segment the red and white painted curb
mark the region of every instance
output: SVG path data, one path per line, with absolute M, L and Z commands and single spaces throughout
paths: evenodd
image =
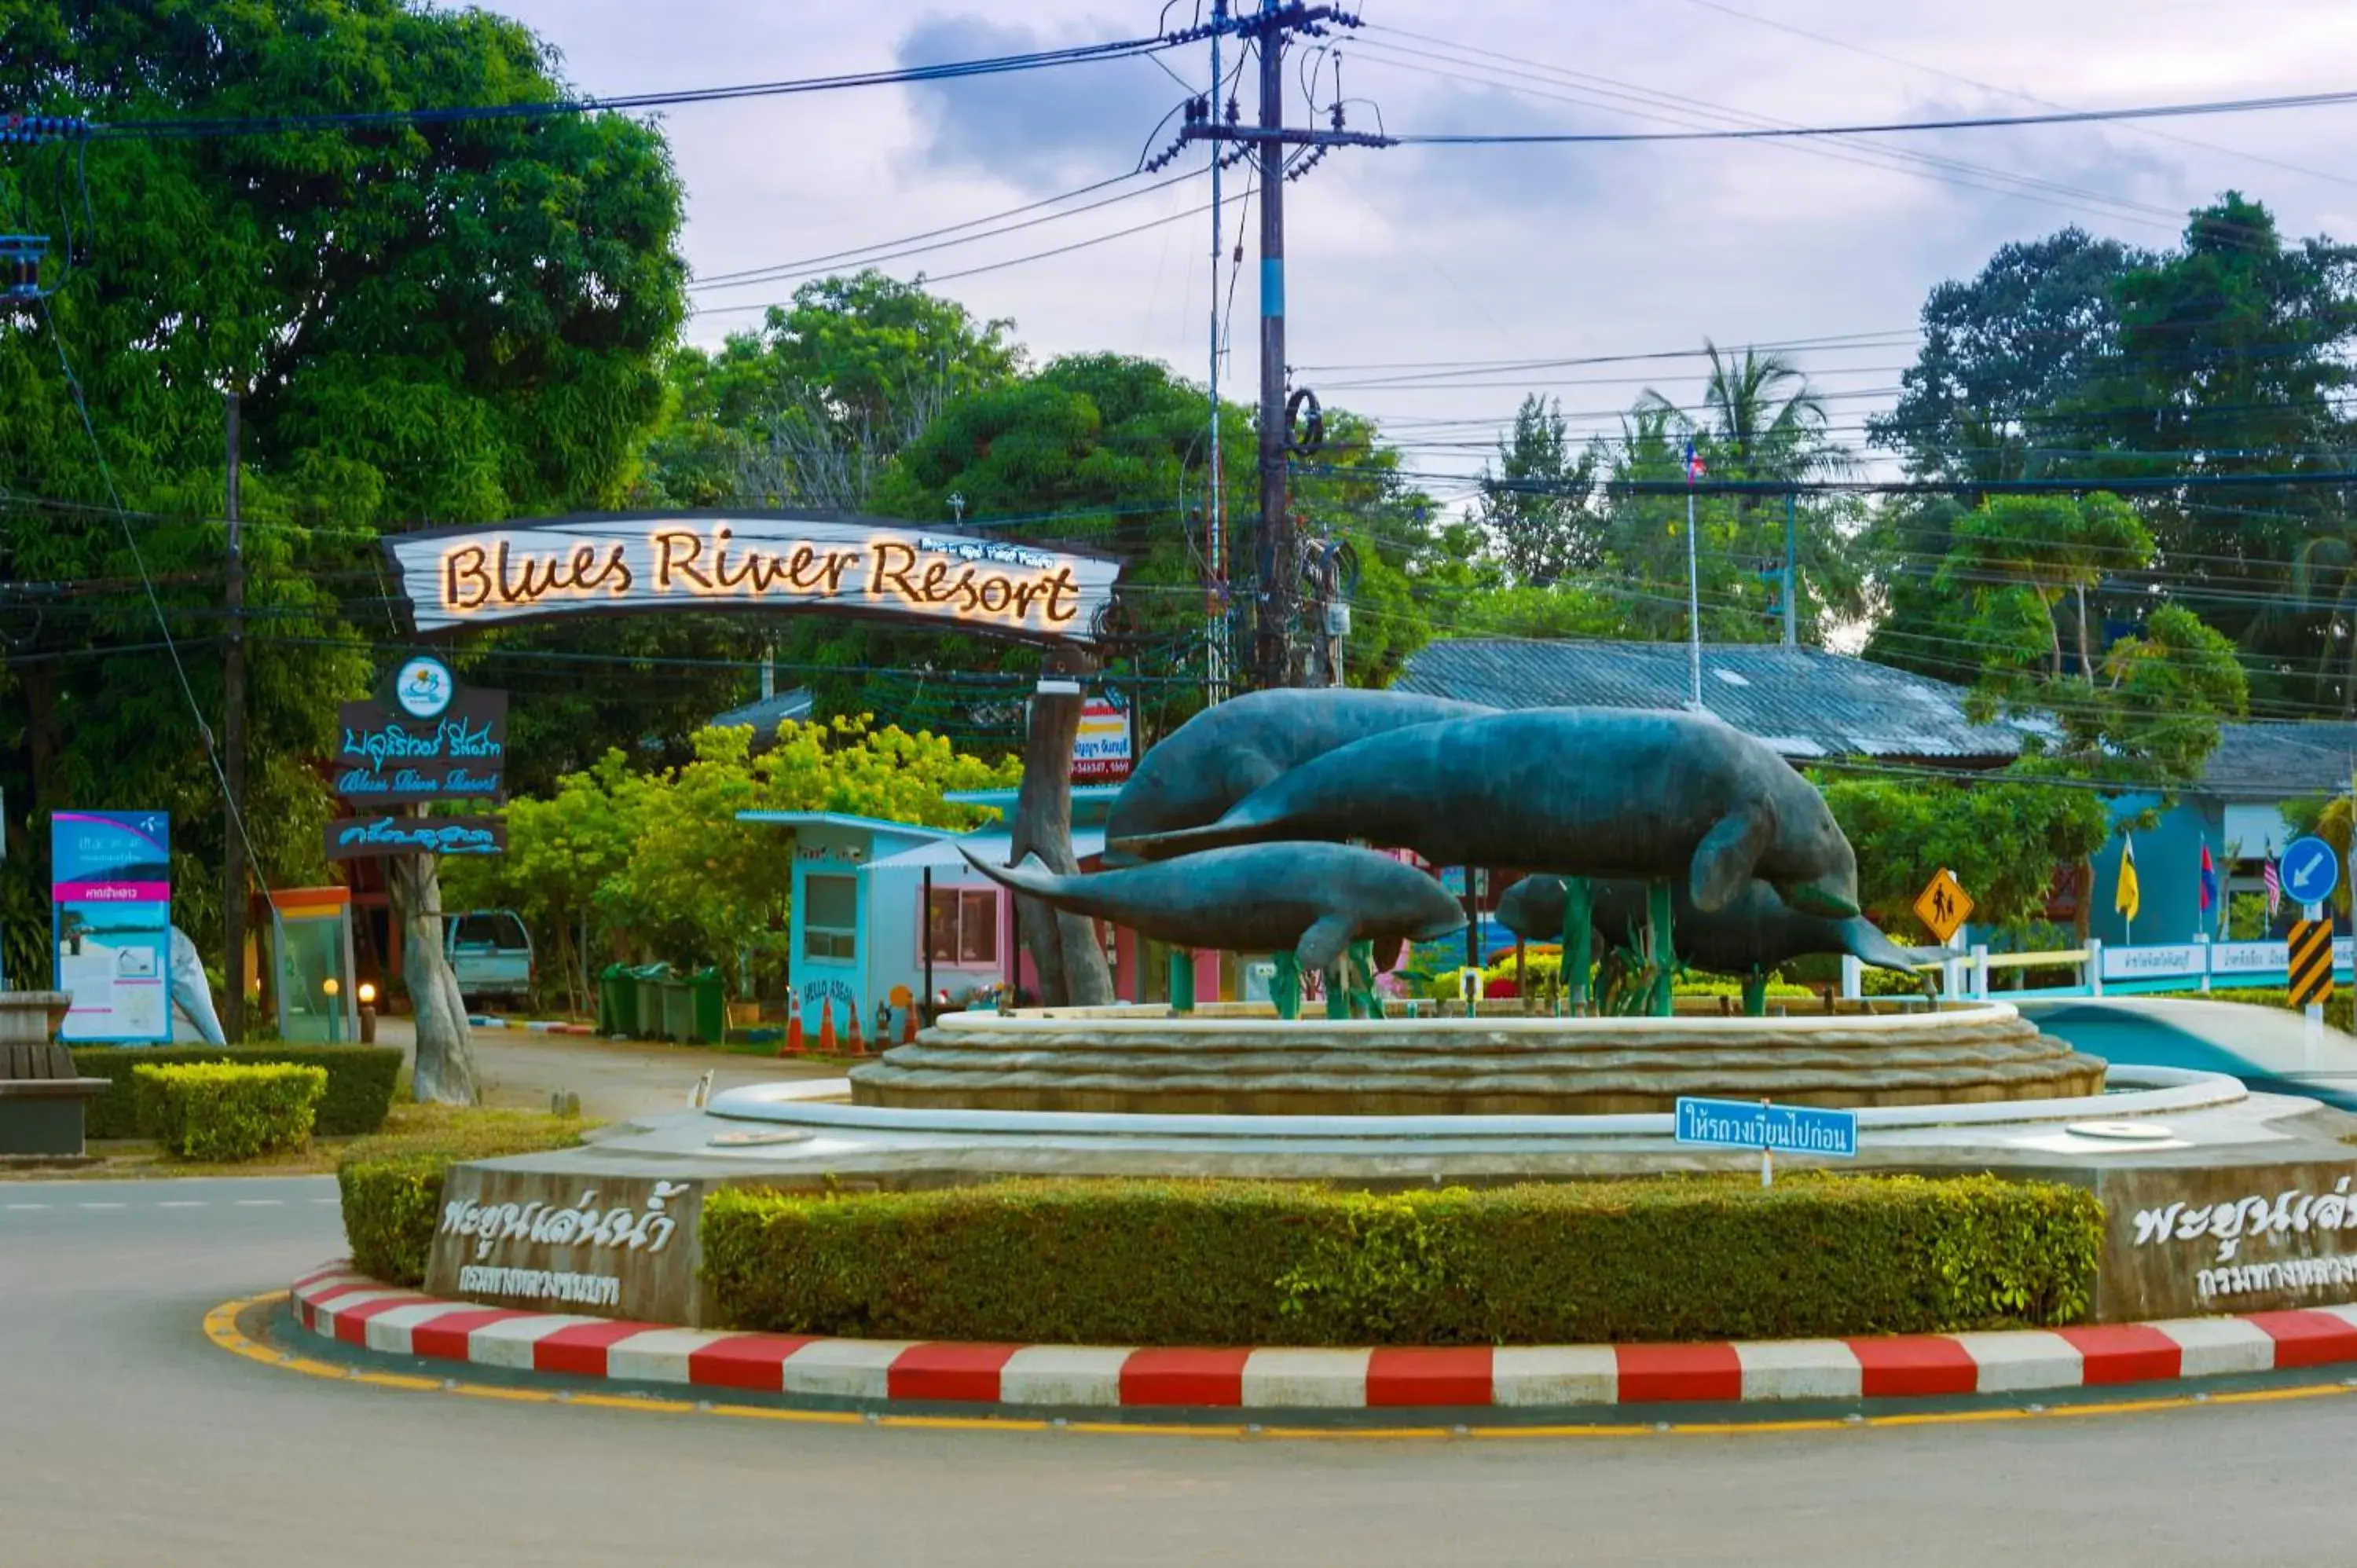
M 541 1020 L 517 1020 L 497 1015 L 469 1015 L 469 1026 L 477 1028 L 512 1029 L 522 1031 L 587 1036 L 595 1034 L 594 1026 L 583 1023 Z
M 384 1286 L 336 1263 L 297 1281 L 292 1305 L 303 1326 L 335 1341 L 376 1351 L 524 1370 L 839 1399 L 1071 1407 L 1298 1409 L 1549 1407 L 2017 1393 L 2275 1371 L 2357 1360 L 2357 1305 L 2066 1329 L 1786 1341 L 1514 1348 L 1186 1349 L 886 1341 L 690 1329 L 579 1316 L 489 1308 Z

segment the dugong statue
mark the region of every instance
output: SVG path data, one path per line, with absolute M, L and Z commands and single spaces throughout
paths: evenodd
M 1146 865 L 1079 875 L 1056 875 L 1031 856 L 1014 868 L 990 865 L 962 845 L 967 861 L 1002 886 L 1065 911 L 1102 918 L 1162 941 L 1187 948 L 1259 952 L 1292 949 L 1306 971 L 1323 971 L 1338 961 L 1353 940 L 1375 940 L 1379 969 L 1394 965 L 1402 940 L 1427 940 L 1448 936 L 1465 925 L 1464 910 L 1434 877 L 1397 860 L 1364 848 L 1325 843 L 1281 843 L 1234 847 L 1192 855 L 1178 863 Z
M 1330 689 L 1277 689 L 1244 694 L 1200 711 L 1147 751 L 1113 804 L 1105 830 L 1110 840 L 1135 838 L 1211 823 L 1241 800 L 1297 766 L 1359 739 L 1408 726 L 1494 711 L 1451 699 L 1382 691 Z
M 1755 876 L 1769 883 L 1792 909 L 1838 920 L 1857 915 L 1855 854 L 1819 794 L 1770 747 L 1706 714 L 1599 708 L 1543 708 L 1492 713 L 1392 730 L 1343 746 L 1290 769 L 1207 825 L 1111 842 L 1114 848 L 1153 860 L 1235 843 L 1305 839 L 1353 839 L 1414 850 L 1437 865 L 1519 865 L 1572 875 L 1685 881 L 1695 908 L 1714 913 L 1732 904 Z
M 1684 886 L 1674 886 L 1672 925 L 1674 949 L 1686 962 L 1699 969 L 1738 975 L 1775 969 L 1793 958 L 1812 954 L 1851 954 L 1871 966 L 1912 972 L 1913 960 L 1863 916 L 1835 920 L 1798 913 L 1787 908 L 1768 885 L 1754 879 L 1727 908 L 1708 915 L 1694 908 Z M 1527 940 L 1555 941 L 1563 935 L 1566 892 L 1561 877 L 1539 874 L 1516 881 L 1497 902 L 1496 918 L 1510 930 Z M 1641 928 L 1647 917 L 1645 884 L 1615 880 L 1593 884 L 1593 925 L 1611 941 Z

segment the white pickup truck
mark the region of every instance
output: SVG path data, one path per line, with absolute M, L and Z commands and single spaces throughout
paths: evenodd
M 503 909 L 472 910 L 446 917 L 446 953 L 463 996 L 471 1003 L 479 998 L 500 997 L 520 1004 L 529 1001 L 534 980 L 534 956 L 528 929 L 517 913 Z

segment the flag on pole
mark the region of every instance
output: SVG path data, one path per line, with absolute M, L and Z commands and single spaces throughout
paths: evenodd
M 2140 910 L 2140 889 L 2131 835 L 2124 833 L 2115 892 L 2115 909 L 2131 923 Z
M 1690 483 L 1699 479 L 1706 473 L 1706 464 L 1695 449 L 1695 444 L 1690 437 L 1684 447 L 1685 472 Z
M 2267 916 L 2271 923 L 2281 910 L 2282 888 L 2278 860 L 2270 843 L 2263 864 L 2262 879 Z
M 2200 909 L 2206 917 L 2218 903 L 2219 890 L 2217 871 L 2206 841 L 2201 847 L 2200 858 Z

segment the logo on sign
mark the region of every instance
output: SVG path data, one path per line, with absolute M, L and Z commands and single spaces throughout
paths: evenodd
M 436 719 L 448 708 L 456 693 L 456 680 L 443 661 L 430 656 L 420 656 L 404 662 L 396 674 L 393 692 L 395 702 L 404 713 L 419 719 Z

